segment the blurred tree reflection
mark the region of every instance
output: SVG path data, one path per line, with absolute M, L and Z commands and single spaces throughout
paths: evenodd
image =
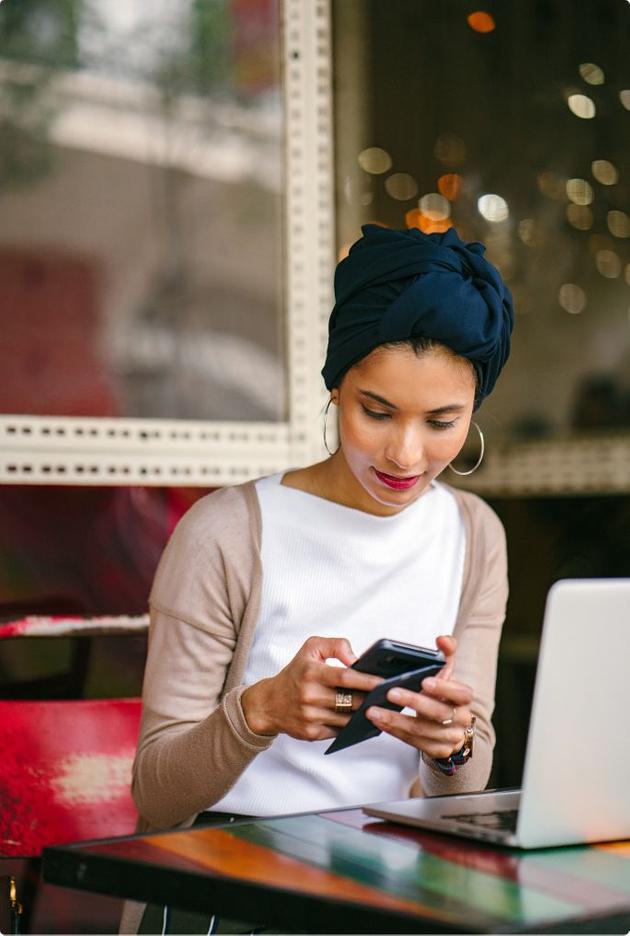
M 0 49 L 4 60 L 0 71 L 0 190 L 31 185 L 49 172 L 53 166 L 55 152 L 49 141 L 49 128 L 59 109 L 50 94 L 50 83 L 57 69 L 77 67 L 77 18 L 80 0 L 31 0 L 27 3 L 8 0 L 0 8 Z M 12 63 L 36 67 L 7 68 Z

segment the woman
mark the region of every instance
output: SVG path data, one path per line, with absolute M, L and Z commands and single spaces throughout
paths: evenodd
M 336 807 L 419 795 L 483 789 L 489 776 L 494 738 L 491 724 L 497 651 L 507 594 L 505 539 L 498 519 L 478 497 L 448 488 L 436 480 L 465 444 L 474 410 L 490 392 L 509 353 L 513 314 L 510 294 L 478 244 L 464 244 L 453 229 L 440 236 L 368 226 L 335 273 L 336 305 L 330 320 L 328 349 L 323 375 L 338 416 L 340 447 L 323 462 L 217 492 L 199 501 L 180 522 L 162 558 L 151 596 L 151 631 L 143 697 L 144 711 L 132 790 L 145 828 L 190 824 L 198 813 L 267 815 Z M 448 661 L 438 678 L 424 680 L 421 692 L 391 692 L 389 698 L 405 708 L 401 713 L 372 707 L 367 714 L 383 733 L 379 737 L 325 758 L 322 753 L 350 717 L 342 702 L 356 709 L 378 678 L 349 669 L 360 653 L 381 636 L 442 649 Z

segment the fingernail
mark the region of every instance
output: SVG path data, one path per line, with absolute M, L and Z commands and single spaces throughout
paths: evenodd
M 369 709 L 367 713 L 366 713 L 369 719 L 376 722 L 380 722 L 383 717 L 382 713 L 377 709 Z
M 394 688 L 389 691 L 387 698 L 391 701 L 397 702 L 401 700 L 402 694 L 400 690 L 396 688 Z
M 428 678 L 422 681 L 422 688 L 426 689 L 430 691 L 436 688 L 436 682 L 433 678 Z

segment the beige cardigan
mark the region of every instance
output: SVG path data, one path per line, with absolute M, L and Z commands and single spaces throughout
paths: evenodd
M 133 795 L 143 822 L 140 829 L 162 829 L 192 822 L 195 815 L 222 798 L 253 759 L 273 742 L 273 738 L 254 734 L 246 723 L 240 701 L 244 687 L 241 683 L 260 606 L 262 574 L 260 551 L 262 518 L 253 481 L 210 494 L 196 503 L 177 526 L 161 559 L 150 598 L 151 620 L 143 696 L 143 716 L 133 776 Z M 497 653 L 507 596 L 506 548 L 503 527 L 491 509 L 475 495 L 452 489 L 460 508 L 466 529 L 466 554 L 462 593 L 454 634 L 459 641 L 454 677 L 472 686 L 476 694 L 471 708 L 478 718 L 474 758 L 450 778 L 438 771 L 430 760 L 420 763 L 418 792 L 431 794 L 484 789 L 490 773 L 494 735 L 490 719 L 493 711 Z

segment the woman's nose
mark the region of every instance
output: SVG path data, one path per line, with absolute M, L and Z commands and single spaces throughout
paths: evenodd
M 417 429 L 410 427 L 396 431 L 388 441 L 385 453 L 387 459 L 403 471 L 410 471 L 414 469 L 423 469 L 424 455 L 424 447 L 422 435 Z

